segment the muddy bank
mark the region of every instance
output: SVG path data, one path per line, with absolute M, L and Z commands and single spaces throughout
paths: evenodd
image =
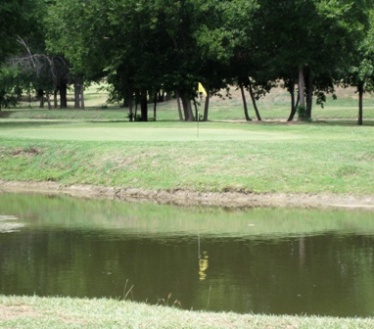
M 171 204 L 181 206 L 215 206 L 233 208 L 258 207 L 291 207 L 314 208 L 358 208 L 374 210 L 374 195 L 358 196 L 353 195 L 319 194 L 301 194 L 267 193 L 260 194 L 254 193 L 232 192 L 199 192 L 179 189 L 177 190 L 155 190 L 155 191 L 132 188 L 108 187 L 81 185 L 64 186 L 53 182 L 8 182 L 0 180 L 0 192 L 38 193 L 47 194 L 64 194 L 77 197 L 107 199 L 116 199 L 126 201 L 136 201 L 151 202 L 163 204 Z

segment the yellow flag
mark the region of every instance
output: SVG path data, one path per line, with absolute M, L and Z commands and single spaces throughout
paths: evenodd
M 198 86 L 198 92 L 201 93 L 205 96 L 207 96 L 207 93 L 205 89 L 201 83 L 199 81 Z

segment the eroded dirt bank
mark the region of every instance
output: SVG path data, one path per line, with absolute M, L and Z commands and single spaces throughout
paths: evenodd
M 212 192 L 198 192 L 186 190 L 174 190 L 170 191 L 160 190 L 152 191 L 133 188 L 106 187 L 83 185 L 64 186 L 53 182 L 8 182 L 0 180 L 0 192 L 19 192 L 53 194 L 64 194 L 78 197 L 115 199 L 127 201 L 145 201 L 163 204 L 171 204 L 183 206 L 216 206 L 234 208 L 257 207 L 292 207 L 315 208 L 360 208 L 374 210 L 374 195 L 358 196 L 353 195 L 319 194 L 294 194 L 272 193 L 256 194 L 258 193 L 224 192 L 220 193 Z

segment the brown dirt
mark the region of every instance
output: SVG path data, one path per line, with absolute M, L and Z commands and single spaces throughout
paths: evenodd
M 40 316 L 31 306 L 23 305 L 12 305 L 10 306 L 0 305 L 0 321 L 5 321 L 14 320 L 20 318 L 34 318 Z
M 116 199 L 126 201 L 140 201 L 183 206 L 217 206 L 231 208 L 262 207 L 286 207 L 319 208 L 360 208 L 374 211 L 374 195 L 359 196 L 344 194 L 297 194 L 275 193 L 247 193 L 238 191 L 226 192 L 199 192 L 187 190 L 157 190 L 153 191 L 133 188 L 108 187 L 81 185 L 64 186 L 54 182 L 8 182 L 0 180 L 0 192 L 18 192 L 52 194 L 64 194 L 79 197 L 87 198 Z
M 1 326 L 1 322 L 18 320 L 19 319 L 28 319 L 30 322 L 33 319 L 45 317 L 45 310 L 41 309 L 34 309 L 32 306 L 19 304 L 12 305 L 0 305 L 0 328 Z M 53 316 L 57 319 L 64 323 L 68 325 L 71 324 L 83 324 L 80 318 L 76 317 L 68 316 L 64 314 L 55 313 Z

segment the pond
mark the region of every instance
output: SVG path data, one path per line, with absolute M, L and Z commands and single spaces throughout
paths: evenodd
M 141 203 L 126 203 L 117 201 L 78 199 L 62 196 L 0 194 L 0 295 L 68 296 L 77 297 L 108 297 L 181 307 L 185 309 L 273 314 L 324 315 L 351 317 L 374 316 L 374 229 L 373 212 L 359 210 L 250 209 L 244 210 L 228 210 L 217 208 L 187 208 Z

